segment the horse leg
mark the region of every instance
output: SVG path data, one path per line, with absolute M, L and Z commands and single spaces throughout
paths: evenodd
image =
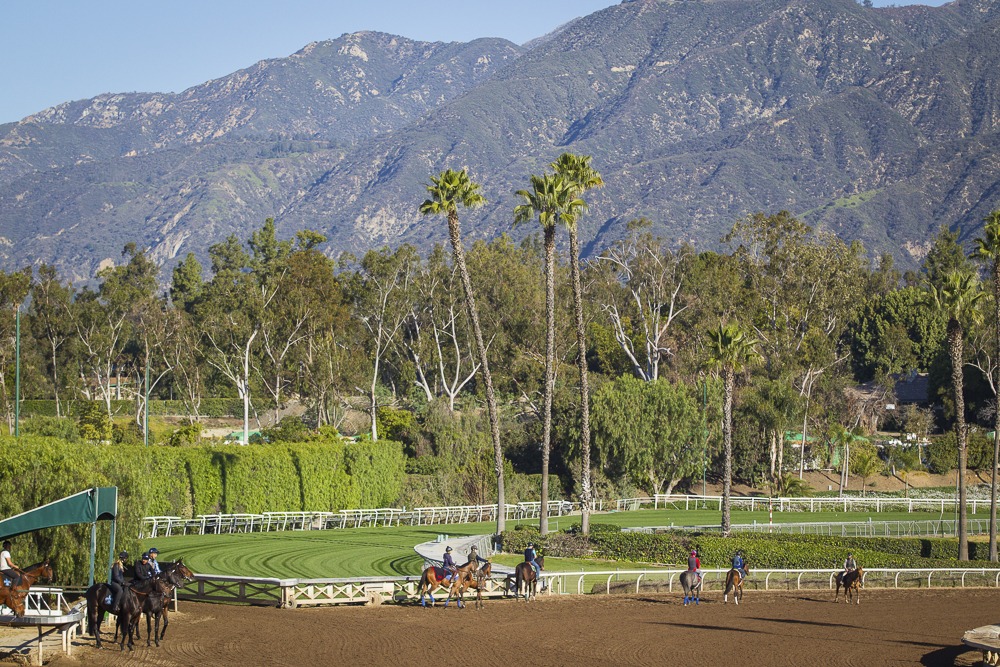
M 147 647 L 151 646 L 151 638 L 152 629 L 151 631 L 152 623 L 151 612 L 148 611 L 144 613 L 147 624 Z M 157 632 L 158 630 L 158 622 L 157 624 Z
M 168 618 L 169 616 L 168 611 L 168 607 L 165 605 L 162 611 L 163 627 L 160 636 L 161 641 L 165 636 L 166 631 L 168 623 Z

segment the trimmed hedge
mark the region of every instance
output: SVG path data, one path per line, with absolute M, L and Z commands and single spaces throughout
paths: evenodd
M 595 524 L 588 539 L 576 534 L 577 539 L 589 546 L 592 556 L 610 560 L 677 565 L 685 564 L 691 549 L 697 549 L 704 567 L 713 568 L 727 568 L 736 549 L 743 550 L 750 568 L 801 569 L 841 567 L 847 554 L 852 552 L 863 567 L 958 567 L 956 538 L 851 538 L 805 535 L 738 534 L 727 538 L 717 534 L 679 531 L 662 534 L 623 532 L 616 526 Z M 502 541 L 504 552 L 521 553 L 529 541 L 539 545 L 543 552 L 559 556 L 572 549 L 565 542 L 565 536 L 578 533 L 578 525 L 565 534 L 552 534 L 542 539 L 536 528 L 518 526 L 516 530 L 504 532 Z M 988 544 L 970 541 L 970 565 L 977 567 L 994 567 L 988 560 Z

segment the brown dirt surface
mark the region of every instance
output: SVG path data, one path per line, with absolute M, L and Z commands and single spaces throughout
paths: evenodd
M 47 664 L 57 667 L 150 664 L 166 667 L 204 665 L 289 665 L 300 667 L 316 664 L 402 665 L 508 665 L 525 660 L 535 665 L 690 665 L 735 664 L 760 666 L 815 665 L 974 665 L 980 654 L 965 648 L 960 639 L 966 630 L 997 622 L 998 591 L 982 589 L 866 590 L 860 605 L 834 604 L 826 591 L 748 592 L 742 605 L 724 604 L 716 593 L 698 606 L 683 607 L 679 594 L 604 595 L 541 597 L 535 601 L 487 600 L 483 610 L 390 605 L 286 610 L 270 608 L 183 603 L 160 647 L 146 648 L 144 638 L 131 655 L 108 645 L 98 652 L 91 637 L 77 637 L 72 658 L 53 652 Z

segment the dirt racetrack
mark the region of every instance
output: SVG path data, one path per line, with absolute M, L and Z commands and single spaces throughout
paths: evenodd
M 167 667 L 205 665 L 407 665 L 553 665 L 775 665 L 976 665 L 979 654 L 965 649 L 960 641 L 964 630 L 1000 621 L 1000 591 L 984 590 L 865 590 L 861 605 L 833 604 L 826 591 L 748 592 L 742 605 L 723 605 L 717 594 L 697 607 L 682 607 L 679 594 L 543 597 L 528 604 L 506 600 L 487 600 L 482 611 L 392 605 L 288 610 L 183 602 L 160 648 L 146 648 L 144 639 L 131 656 L 107 645 L 98 652 L 91 637 L 78 637 L 72 658 L 49 652 L 56 667 L 149 664 Z

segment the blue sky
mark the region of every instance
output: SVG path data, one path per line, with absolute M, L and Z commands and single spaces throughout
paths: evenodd
M 0 123 L 14 121 L 60 102 L 88 98 L 106 92 L 176 92 L 248 66 L 260 60 L 287 56 L 310 42 L 334 38 L 351 31 L 376 30 L 427 41 L 468 41 L 477 37 L 504 37 L 519 44 L 543 35 L 569 20 L 618 3 L 610 0 L 205 0 L 2 0 L 0 34 Z M 875 5 L 913 4 L 904 0 L 875 0 Z M 921 4 L 942 5 L 947 0 L 922 0 Z

